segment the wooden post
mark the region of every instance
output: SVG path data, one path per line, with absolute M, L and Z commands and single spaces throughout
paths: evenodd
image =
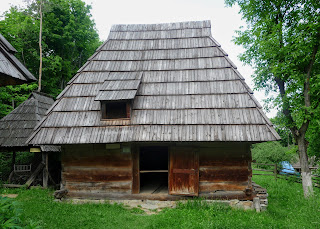
M 16 152 L 13 152 L 12 157 L 11 170 L 12 171 L 14 171 L 14 167 L 16 158 Z
M 275 164 L 274 170 L 274 174 L 276 180 L 277 178 L 277 164 Z
M 42 152 L 42 161 L 45 165 L 44 169 L 43 170 L 43 187 L 46 188 L 48 187 L 48 153 L 44 152 Z
M 140 178 L 139 157 L 139 148 L 135 145 L 133 145 L 132 148 L 132 174 L 133 172 L 132 181 L 132 194 L 139 194 L 140 192 Z

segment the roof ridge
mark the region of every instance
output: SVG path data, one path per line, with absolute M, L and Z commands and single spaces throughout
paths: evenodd
M 36 91 L 32 91 L 31 95 L 29 97 L 33 94 L 37 94 L 48 98 L 53 98 L 51 99 L 55 100 L 55 97 L 49 94 L 42 92 Z
M 17 51 L 0 32 L 0 42 L 9 53 L 15 54 Z
M 21 74 L 25 79 L 27 82 L 30 81 L 35 81 L 37 80 L 29 70 L 16 58 L 12 52 L 8 52 L 5 47 L 0 45 L 0 50 L 2 54 L 6 57 L 7 61 L 11 63 Z
M 110 32 L 133 31 L 146 31 L 163 30 L 167 30 L 186 29 L 207 28 L 211 28 L 211 21 L 209 20 L 204 20 L 202 21 L 186 21 L 182 22 L 164 23 L 143 24 L 115 24 L 111 26 Z

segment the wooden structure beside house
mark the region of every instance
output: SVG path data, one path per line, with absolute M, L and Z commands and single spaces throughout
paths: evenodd
M 33 130 L 39 123 L 44 116 L 50 106 L 54 103 L 54 99 L 50 96 L 46 94 L 39 92 L 32 92 L 28 99 L 22 103 L 11 112 L 0 120 L 0 151 L 12 152 L 12 171 L 15 171 L 15 164 L 16 152 L 29 151 L 37 153 L 42 153 L 43 158 L 43 162 L 46 167 L 48 166 L 48 153 L 53 152 L 59 152 L 61 147 L 50 145 L 40 145 L 42 146 L 34 145 L 31 146 L 26 143 L 26 141 L 30 136 L 33 132 Z M 45 173 L 44 186 L 46 186 L 48 178 L 48 173 Z M 20 168 L 17 165 L 16 168 Z M 39 165 L 35 165 L 34 169 L 35 167 Z
M 35 81 L 36 81 L 36 79 L 19 60 L 14 56 L 17 51 L 0 33 L 0 86 L 13 85 L 17 85 L 25 83 L 29 83 Z
M 68 190 L 69 197 L 137 199 L 153 199 L 166 200 L 202 196 L 221 199 L 225 198 L 252 199 L 255 195 L 252 189 L 251 153 L 250 149 L 251 143 L 279 140 L 279 136 L 255 99 L 252 92 L 226 53 L 211 35 L 210 21 L 160 24 L 126 25 L 116 25 L 112 27 L 107 41 L 100 46 L 73 78 L 54 104 L 28 141 L 32 144 L 54 144 L 62 146 L 62 186 Z

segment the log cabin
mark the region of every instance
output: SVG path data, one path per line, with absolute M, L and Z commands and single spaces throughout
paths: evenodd
M 31 82 L 36 81 L 36 79 L 28 70 L 15 56 L 15 55 L 17 51 L 0 33 L 0 86 L 15 85 L 17 85 Z
M 62 166 L 62 187 L 68 189 L 68 197 L 81 198 L 132 199 L 145 199 L 172 200 L 200 196 L 212 199 L 227 199 L 236 198 L 246 200 L 253 199 L 250 145 L 255 143 L 280 139 L 244 79 L 226 53 L 212 36 L 210 20 L 177 23 L 113 25 L 108 38 L 78 71 L 57 99 L 27 142 L 34 144 L 54 144 L 62 146 L 61 162 Z

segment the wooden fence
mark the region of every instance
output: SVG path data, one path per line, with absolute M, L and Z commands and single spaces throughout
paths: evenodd
M 252 163 L 252 169 L 253 173 L 252 175 L 274 176 L 275 179 L 282 179 L 291 180 L 295 182 L 300 183 L 302 182 L 302 179 L 300 175 L 296 175 L 288 173 L 286 174 L 287 173 L 280 174 L 278 170 L 280 169 L 278 165 L 276 164 L 253 163 Z M 320 176 L 318 175 L 312 174 L 312 179 L 314 186 L 320 188 Z

